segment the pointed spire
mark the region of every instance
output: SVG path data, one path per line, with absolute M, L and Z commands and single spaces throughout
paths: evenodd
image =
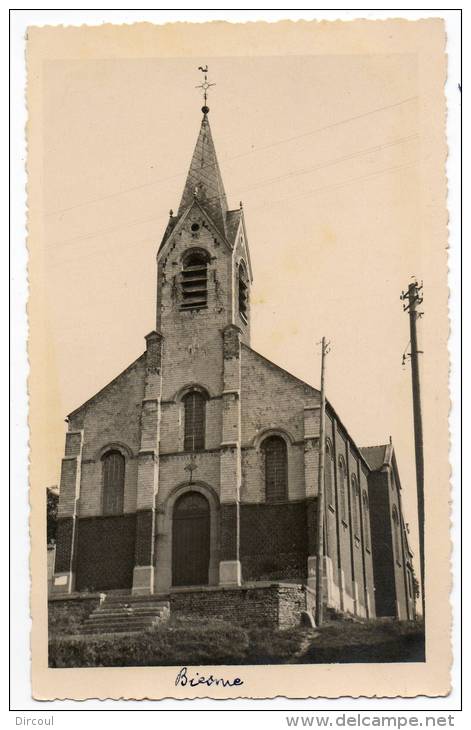
M 208 118 L 208 107 L 203 107 L 203 119 L 191 162 L 179 208 L 178 215 L 180 216 L 195 199 L 202 205 L 222 233 L 226 233 L 227 200 L 218 163 Z

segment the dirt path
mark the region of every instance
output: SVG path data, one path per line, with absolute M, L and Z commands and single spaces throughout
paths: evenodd
M 297 651 L 292 655 L 287 663 L 294 664 L 299 663 L 299 659 L 305 654 L 313 642 L 319 635 L 320 631 L 313 629 L 307 629 L 306 634 L 301 640 Z

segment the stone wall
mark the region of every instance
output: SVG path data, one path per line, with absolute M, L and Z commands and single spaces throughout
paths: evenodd
M 199 590 L 190 590 L 183 592 L 170 593 L 171 615 L 202 616 L 221 619 L 234 623 L 258 625 L 276 628 L 287 628 L 300 624 L 301 611 L 306 610 L 308 598 L 306 588 L 300 585 L 274 584 L 262 586 L 246 586 L 239 588 L 223 588 Z
M 163 336 L 162 358 L 159 333 L 150 343 L 150 353 L 162 375 L 162 398 L 160 408 L 146 396 L 146 356 L 141 357 L 70 417 L 69 427 L 83 447 L 75 462 L 64 463 L 64 482 L 70 481 L 71 510 L 75 503 L 74 484 L 80 482 L 78 509 L 63 514 L 59 532 L 56 568 L 69 573 L 74 540 L 78 537 L 79 567 L 78 586 L 93 588 L 100 574 L 105 576 L 103 587 L 127 587 L 133 549 L 130 524 L 138 509 L 138 459 L 140 490 L 146 485 L 141 467 L 146 459 L 155 463 L 147 469 L 155 492 L 145 510 L 156 509 L 156 514 L 140 515 L 136 525 L 148 525 L 137 541 L 136 566 L 145 560 L 148 568 L 156 567 L 156 587 L 163 591 L 171 586 L 171 528 L 173 496 L 190 482 L 201 486 L 211 503 L 211 544 L 210 585 L 240 583 L 240 569 L 243 581 L 266 580 L 307 581 L 308 558 L 314 559 L 316 549 L 315 512 L 318 485 L 319 423 L 319 392 L 249 348 L 247 327 L 243 333 L 233 325 L 237 304 L 236 268 L 246 249 L 239 230 L 236 250 L 232 253 L 195 204 L 168 247 L 159 254 L 157 325 Z M 361 499 L 352 497 L 351 474 L 356 473 L 361 482 L 359 452 L 329 405 L 325 428 L 332 444 L 332 496 L 326 505 L 328 558 L 335 606 L 364 616 L 373 594 L 371 553 L 366 550 L 364 531 L 353 536 L 352 509 L 361 513 Z M 106 447 L 119 448 L 126 458 L 124 508 L 127 517 L 124 545 L 112 549 L 102 541 L 110 522 L 102 517 L 102 456 Z M 208 252 L 207 306 L 197 311 L 180 310 L 178 287 L 183 254 L 194 246 Z M 279 432 L 286 441 L 288 461 L 288 501 L 272 506 L 265 501 L 264 459 L 260 447 L 265 436 Z M 182 397 L 187 388 L 197 386 L 206 390 L 205 450 L 192 455 L 183 450 L 184 415 Z M 346 463 L 346 503 L 339 500 L 339 456 Z M 217 565 L 236 570 L 230 580 L 222 579 Z M 151 526 L 157 523 L 157 559 L 150 549 L 154 544 Z M 61 493 L 60 509 L 69 506 Z M 153 450 L 156 441 L 155 452 L 144 454 L 143 445 Z M 77 531 L 72 519 L 78 515 Z
M 170 601 L 170 616 L 204 617 L 224 620 L 234 624 L 261 626 L 272 628 L 287 628 L 299 625 L 301 620 L 301 612 L 307 610 L 314 612 L 314 595 L 302 585 L 277 583 L 270 584 L 266 583 L 238 588 L 220 588 L 190 589 L 159 595 L 159 598 Z M 49 623 L 55 634 L 72 632 L 80 633 L 81 624 L 99 604 L 99 594 L 91 594 L 87 596 L 70 596 L 51 599 L 48 604 Z
M 371 510 L 374 517 L 371 524 L 372 532 L 373 565 L 374 573 L 376 613 L 378 617 L 387 616 L 396 616 L 396 596 L 394 574 L 394 561 L 392 543 L 392 537 L 390 513 L 391 514 L 388 484 L 388 475 L 386 471 L 377 471 L 371 473 L 368 478 Z
M 370 529 L 370 511 L 364 508 L 362 496 L 364 489 L 367 493 L 367 475 L 369 471 L 352 440 L 330 407 L 327 411 L 326 424 L 326 435 L 330 443 L 331 458 L 326 451 L 326 471 L 328 458 L 332 475 L 332 499 L 328 498 L 329 489 L 326 485 L 327 545 L 327 553 L 332 561 L 332 577 L 335 584 L 339 589 L 339 606 L 343 611 L 363 616 L 374 617 L 374 586 L 371 544 L 367 545 L 367 537 L 366 530 Z M 355 496 L 353 488 L 354 478 L 357 482 L 358 492 Z M 341 486 L 342 469 L 345 476 L 343 491 Z
M 372 540 L 372 554 L 368 556 L 374 572 L 376 615 L 381 616 L 393 616 L 401 620 L 413 619 L 414 615 L 414 600 L 409 594 L 407 567 L 409 557 L 407 552 L 399 482 L 395 477 L 393 468 L 388 466 L 379 471 L 373 471 L 368 476 L 368 484 L 370 504 Z M 399 554 L 395 551 L 393 534 L 394 526 L 392 514 L 394 506 L 398 512 L 399 520 L 397 535 Z
M 395 478 L 393 469 L 389 469 L 389 483 L 391 528 L 394 529 L 391 514 L 394 505 L 396 507 L 399 518 L 398 536 L 399 550 L 399 555 L 394 554 L 394 572 L 396 599 L 396 615 L 401 620 L 407 620 L 409 617 L 409 602 L 407 592 L 407 560 L 405 548 L 404 527 L 400 490 L 400 484 Z
M 265 467 L 264 454 L 258 443 L 257 446 L 245 446 L 242 451 L 242 474 L 241 499 L 245 502 L 261 503 L 265 501 Z M 304 499 L 306 495 L 304 467 L 304 442 L 293 444 L 288 438 L 287 443 L 288 483 L 288 500 L 293 501 Z
M 232 253 L 196 203 L 181 224 L 172 241 L 159 253 L 158 272 L 157 329 L 164 337 L 162 374 L 163 378 L 162 401 L 174 401 L 180 390 L 187 385 L 197 384 L 205 388 L 211 396 L 218 395 L 222 392 L 223 362 L 220 331 L 231 322 L 232 302 Z M 183 256 L 191 249 L 205 251 L 209 259 L 207 274 L 207 305 L 201 309 L 181 311 L 181 301 L 180 282 Z M 192 231 L 192 226 L 199 226 L 197 231 Z M 169 413 L 170 418 L 175 414 Z
M 129 513 L 136 511 L 137 465 L 137 455 L 140 444 L 140 422 L 145 383 L 145 356 L 142 356 L 92 399 L 72 415 L 69 420 L 69 430 L 74 431 L 83 428 L 84 435 L 81 465 L 80 492 L 78 511 L 80 517 L 96 516 L 102 514 L 102 468 L 101 457 L 107 447 L 124 446 L 122 452 L 126 460 L 125 469 L 124 512 Z
M 374 545 L 373 547 L 372 525 L 374 517 L 373 507 L 371 503 L 368 481 L 368 470 L 363 464 L 359 468 L 359 475 L 360 489 L 361 495 L 365 490 L 368 495 L 369 503 L 368 515 L 364 515 L 364 521 L 367 519 L 369 523 L 369 543 L 365 547 L 364 553 L 365 587 L 366 598 L 368 606 L 368 614 L 370 618 L 376 617 L 375 592 L 375 583 L 373 567 L 373 555 Z
M 301 442 L 304 438 L 304 411 L 307 401 L 318 395 L 314 389 L 288 373 L 246 346 L 242 346 L 242 444 L 248 447 L 264 430 L 277 429 L 284 430 L 293 442 Z M 293 499 L 297 488 L 293 487 Z

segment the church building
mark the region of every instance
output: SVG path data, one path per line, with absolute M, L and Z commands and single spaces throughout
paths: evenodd
M 315 591 L 321 393 L 260 354 L 251 339 L 251 291 L 254 281 L 242 206 L 229 209 L 205 105 L 201 125 L 178 209 L 171 213 L 157 256 L 157 306 L 155 330 L 145 336 L 145 350 L 127 368 L 90 399 L 70 413 L 61 473 L 56 553 L 52 597 L 126 593 L 131 601 L 147 596 L 166 597 L 172 609 L 221 616 L 262 616 L 273 611 L 279 625 L 287 625 L 304 610 L 312 610 Z M 328 609 L 367 618 L 383 615 L 412 618 L 411 558 L 400 498 L 400 484 L 392 446 L 358 448 L 330 402 L 326 402 L 325 471 L 324 594 Z

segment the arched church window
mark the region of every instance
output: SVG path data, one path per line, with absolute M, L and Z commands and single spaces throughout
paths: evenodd
M 326 439 L 325 450 L 325 498 L 327 503 L 333 511 L 335 509 L 334 488 L 334 475 L 333 473 L 335 464 L 333 460 L 333 451 L 330 439 Z
M 183 262 L 181 284 L 182 296 L 181 309 L 185 310 L 202 308 L 207 306 L 208 255 L 204 252 L 198 251 L 189 253 L 185 258 Z
M 393 525 L 393 542 L 395 558 L 399 566 L 401 563 L 400 539 L 399 530 L 399 518 L 397 509 L 394 504 L 392 511 Z
M 184 411 L 184 451 L 196 451 L 203 450 L 205 445 L 205 417 L 206 397 L 200 392 L 195 390 L 188 393 L 183 397 Z
M 248 279 L 247 274 L 244 263 L 241 261 L 238 268 L 238 292 L 239 312 L 242 319 L 247 324 L 248 300 Z
M 115 515 L 122 514 L 123 511 L 124 497 L 125 458 L 118 450 L 111 450 L 106 452 L 102 459 L 103 477 L 103 515 Z
M 363 490 L 362 496 L 363 506 L 363 514 L 364 536 L 365 548 L 369 550 L 371 549 L 370 519 L 369 504 L 368 496 L 366 490 Z
M 346 471 L 345 462 L 341 454 L 338 460 L 338 468 L 339 490 L 340 511 L 341 519 L 347 525 L 348 511 L 346 476 Z
M 356 475 L 352 473 L 351 477 L 352 493 L 352 511 L 353 529 L 355 537 L 360 538 L 359 506 L 359 489 Z
M 262 444 L 262 448 L 265 459 L 265 480 L 266 502 L 277 502 L 286 501 L 288 496 L 287 450 L 287 446 L 285 441 L 281 436 L 273 435 L 266 438 Z

